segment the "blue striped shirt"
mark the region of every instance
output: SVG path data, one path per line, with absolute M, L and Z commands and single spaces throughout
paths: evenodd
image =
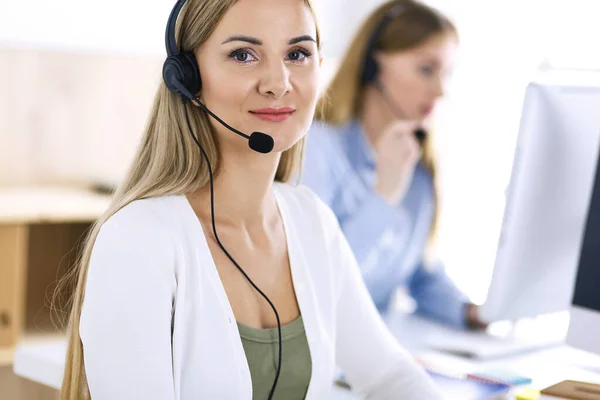
M 425 266 L 424 251 L 431 228 L 434 209 L 434 191 L 430 173 L 421 164 L 416 167 L 411 184 L 402 202 L 396 208 L 390 205 L 373 189 L 375 181 L 375 156 L 357 120 L 344 125 L 334 126 L 315 121 L 308 134 L 301 183 L 311 188 L 335 213 L 360 265 L 365 282 L 378 309 L 383 313 L 388 310 L 392 297 L 397 288 L 406 286 L 417 304 L 417 312 L 462 328 L 465 324 L 465 309 L 468 299 L 447 276 L 441 263 Z

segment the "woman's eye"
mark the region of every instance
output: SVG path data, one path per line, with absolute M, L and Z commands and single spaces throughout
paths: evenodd
M 420 69 L 423 74 L 429 76 L 433 74 L 434 73 L 434 69 L 432 67 L 428 66 L 422 66 Z
M 298 62 L 298 61 L 302 62 L 303 61 L 307 58 L 311 56 L 311 53 L 305 50 L 301 49 L 291 51 L 288 55 L 288 59 L 292 61 Z
M 303 59 L 301 58 L 305 56 L 300 52 L 298 51 L 293 51 L 292 53 L 291 51 L 289 58 L 292 60 L 298 60 Z
M 256 59 L 250 52 L 242 50 L 237 50 L 230 53 L 229 57 L 233 58 L 236 61 L 241 63 L 245 63 L 253 61 L 257 60 Z

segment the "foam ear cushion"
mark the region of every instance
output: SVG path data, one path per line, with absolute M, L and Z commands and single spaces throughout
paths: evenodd
M 178 80 L 187 90 L 193 94 L 197 94 L 201 88 L 201 80 L 199 68 L 194 54 L 190 53 L 181 53 L 177 55 L 168 57 L 163 66 L 163 78 L 168 89 L 174 93 L 180 93 L 171 83 L 173 79 Z
M 378 67 L 377 63 L 370 53 L 366 58 L 362 75 L 361 80 L 362 84 L 368 83 L 375 82 L 377 77 L 378 71 Z

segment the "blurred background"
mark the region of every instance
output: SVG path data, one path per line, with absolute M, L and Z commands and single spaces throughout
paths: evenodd
M 78 184 L 115 183 L 122 177 L 138 142 L 159 80 L 164 54 L 164 24 L 174 1 L 108 0 L 101 2 L 66 0 L 16 2 L 1 0 L 0 8 L 0 185 Z M 600 69 L 600 55 L 593 43 L 600 34 L 600 27 L 595 19 L 600 7 L 600 2 L 591 0 L 426 0 L 452 18 L 459 30 L 461 45 L 448 93 L 435 116 L 440 163 L 442 194 L 439 251 L 449 273 L 476 303 L 483 303 L 491 274 L 503 208 L 504 192 L 508 182 L 525 86 L 536 75 L 548 67 L 570 69 Z M 324 85 L 334 71 L 337 62 L 363 18 L 382 1 L 377 0 L 316 0 L 323 35 Z
M 0 188 L 62 186 L 85 187 L 100 184 L 114 185 L 124 174 L 141 135 L 160 76 L 164 56 L 164 27 L 174 0 L 119 0 L 89 1 L 85 0 L 13 1 L 0 0 Z M 461 43 L 449 90 L 435 116 L 436 137 L 441 171 L 441 208 L 439 255 L 445 263 L 449 274 L 476 304 L 484 301 L 491 276 L 525 87 L 532 78 L 550 68 L 576 71 L 600 69 L 600 53 L 594 43 L 600 35 L 598 20 L 600 1 L 593 0 L 423 0 L 451 17 L 458 29 Z M 383 1 L 377 0 L 315 0 L 323 36 L 324 86 L 333 73 L 354 32 L 368 13 Z M 0 202 L 0 214 L 8 214 L 7 203 Z

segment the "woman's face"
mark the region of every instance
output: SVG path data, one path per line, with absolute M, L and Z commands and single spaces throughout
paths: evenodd
M 439 34 L 432 37 L 418 47 L 395 53 L 379 53 L 375 55 L 380 68 L 379 81 L 391 98 L 390 106 L 396 108 L 395 113 L 403 118 L 412 120 L 421 121 L 425 119 L 431 114 L 438 99 L 443 96 L 445 83 L 452 68 L 457 47 L 457 41 L 454 34 Z
M 274 138 L 274 151 L 281 152 L 290 148 L 306 134 L 312 120 L 316 104 L 320 61 L 316 40 L 316 26 L 312 15 L 303 0 L 238 0 L 226 13 L 209 38 L 196 52 L 202 80 L 201 98 L 209 109 L 230 125 L 249 135 L 255 131 L 267 133 Z M 248 147 L 247 143 L 213 120 L 222 145 L 235 148 Z

